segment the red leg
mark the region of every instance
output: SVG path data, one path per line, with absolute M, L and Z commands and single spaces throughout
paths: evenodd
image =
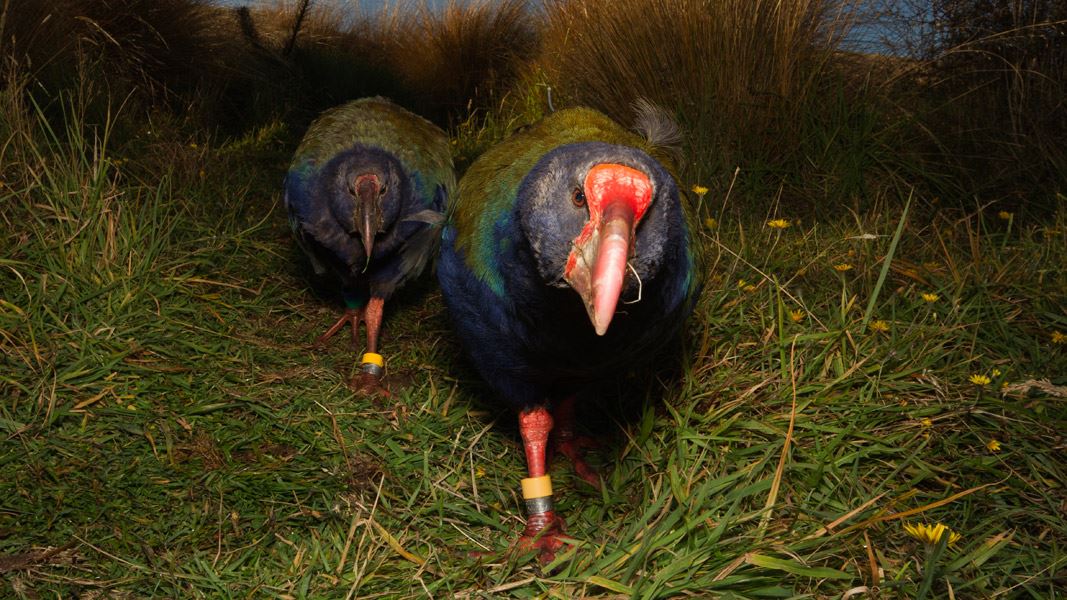
M 367 325 L 367 353 L 361 366 L 361 372 L 354 378 L 350 384 L 356 391 L 368 395 L 381 395 L 388 396 L 389 392 L 380 383 L 384 365 L 369 362 L 365 360 L 372 357 L 381 363 L 382 359 L 378 352 L 378 338 L 384 310 L 384 299 L 377 297 L 372 297 L 365 309 L 364 318 Z
M 553 416 L 543 407 L 538 407 L 528 410 L 523 410 L 519 415 L 520 434 L 522 438 L 528 466 L 528 478 L 523 480 L 523 493 L 527 508 L 527 522 L 523 532 L 518 541 L 517 546 L 521 551 L 534 550 L 538 551 L 540 560 L 545 563 L 554 559 L 555 553 L 563 547 L 564 542 L 562 538 L 564 523 L 556 514 L 552 505 L 551 485 L 545 471 L 545 457 L 549 436 L 553 426 Z
M 368 352 L 373 353 L 378 353 L 378 338 L 384 310 L 384 299 L 376 297 L 372 297 L 366 308 L 365 319 L 367 326 Z
M 598 447 L 597 443 L 590 438 L 582 436 L 576 436 L 574 431 L 575 411 L 574 406 L 575 396 L 570 396 L 557 403 L 554 414 L 557 425 L 553 433 L 553 447 L 571 461 L 575 471 L 581 478 L 595 487 L 600 488 L 601 484 L 598 473 L 589 466 L 584 459 L 584 449 L 591 447 Z

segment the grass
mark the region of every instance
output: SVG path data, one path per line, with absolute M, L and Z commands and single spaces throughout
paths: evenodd
M 388 308 L 384 340 L 396 395 L 379 401 L 356 397 L 344 384 L 355 368 L 356 352 L 341 342 L 316 352 L 306 347 L 338 308 L 311 292 L 279 204 L 279 185 L 293 140 L 282 125 L 224 143 L 167 142 L 129 157 L 113 154 L 106 129 L 55 131 L 40 111 L 7 93 L 3 199 L 4 237 L 0 411 L 0 576 L 14 597 L 558 597 L 947 597 L 1054 597 L 1062 585 L 1067 558 L 1063 520 L 1066 347 L 1052 337 L 1067 330 L 1067 205 L 1039 223 L 982 209 L 948 211 L 915 196 L 905 219 L 902 197 L 883 195 L 847 220 L 802 221 L 783 204 L 773 214 L 739 216 L 730 194 L 699 198 L 715 221 L 699 231 L 710 251 L 706 288 L 682 349 L 679 372 L 654 383 L 636 414 L 609 409 L 588 419 L 606 446 L 591 457 L 605 475 L 602 492 L 585 486 L 561 463 L 554 464 L 558 504 L 577 545 L 546 568 L 506 550 L 522 526 L 517 484 L 525 469 L 512 415 L 498 406 L 463 361 L 435 288 L 429 280 L 406 291 Z M 954 547 L 926 546 L 905 534 L 904 523 L 942 522 L 963 537 Z M 972 373 L 991 377 L 986 387 L 968 382 Z

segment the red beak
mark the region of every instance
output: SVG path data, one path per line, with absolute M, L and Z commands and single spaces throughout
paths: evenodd
M 581 296 L 597 335 L 604 335 L 615 313 L 624 281 L 635 228 L 651 202 L 652 186 L 648 176 L 638 170 L 618 164 L 601 164 L 592 168 L 585 179 L 584 188 L 591 217 L 575 241 L 564 272 L 564 278 Z

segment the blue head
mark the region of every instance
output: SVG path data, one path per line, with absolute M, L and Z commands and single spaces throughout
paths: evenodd
M 373 250 L 375 237 L 389 229 L 400 215 L 404 198 L 411 194 L 409 181 L 401 164 L 394 155 L 382 149 L 358 144 L 339 154 L 325 164 L 319 176 L 319 196 L 325 198 L 329 212 L 333 219 L 349 236 L 360 238 L 365 255 L 365 260 L 369 261 Z
M 675 256 L 677 249 L 669 247 L 672 242 L 684 241 L 685 232 L 677 187 L 672 177 L 654 158 L 636 148 L 599 142 L 582 142 L 561 146 L 546 154 L 524 178 L 517 192 L 517 208 L 523 233 L 533 253 L 541 280 L 548 286 L 573 288 L 581 297 L 596 333 L 601 336 L 607 331 L 620 298 L 638 298 L 642 283 L 655 280 L 665 262 Z

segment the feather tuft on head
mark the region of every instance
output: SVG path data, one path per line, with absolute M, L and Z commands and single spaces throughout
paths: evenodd
M 680 127 L 670 114 L 664 109 L 645 98 L 638 98 L 632 105 L 635 112 L 634 131 L 643 136 L 648 143 L 660 152 L 667 155 L 677 164 L 681 163 L 683 159 L 681 147 L 683 135 Z
M 635 115 L 634 130 L 643 136 L 651 145 L 659 147 L 672 146 L 676 147 L 680 145 L 683 137 L 680 127 L 665 109 L 644 98 L 638 98 L 633 104 Z

